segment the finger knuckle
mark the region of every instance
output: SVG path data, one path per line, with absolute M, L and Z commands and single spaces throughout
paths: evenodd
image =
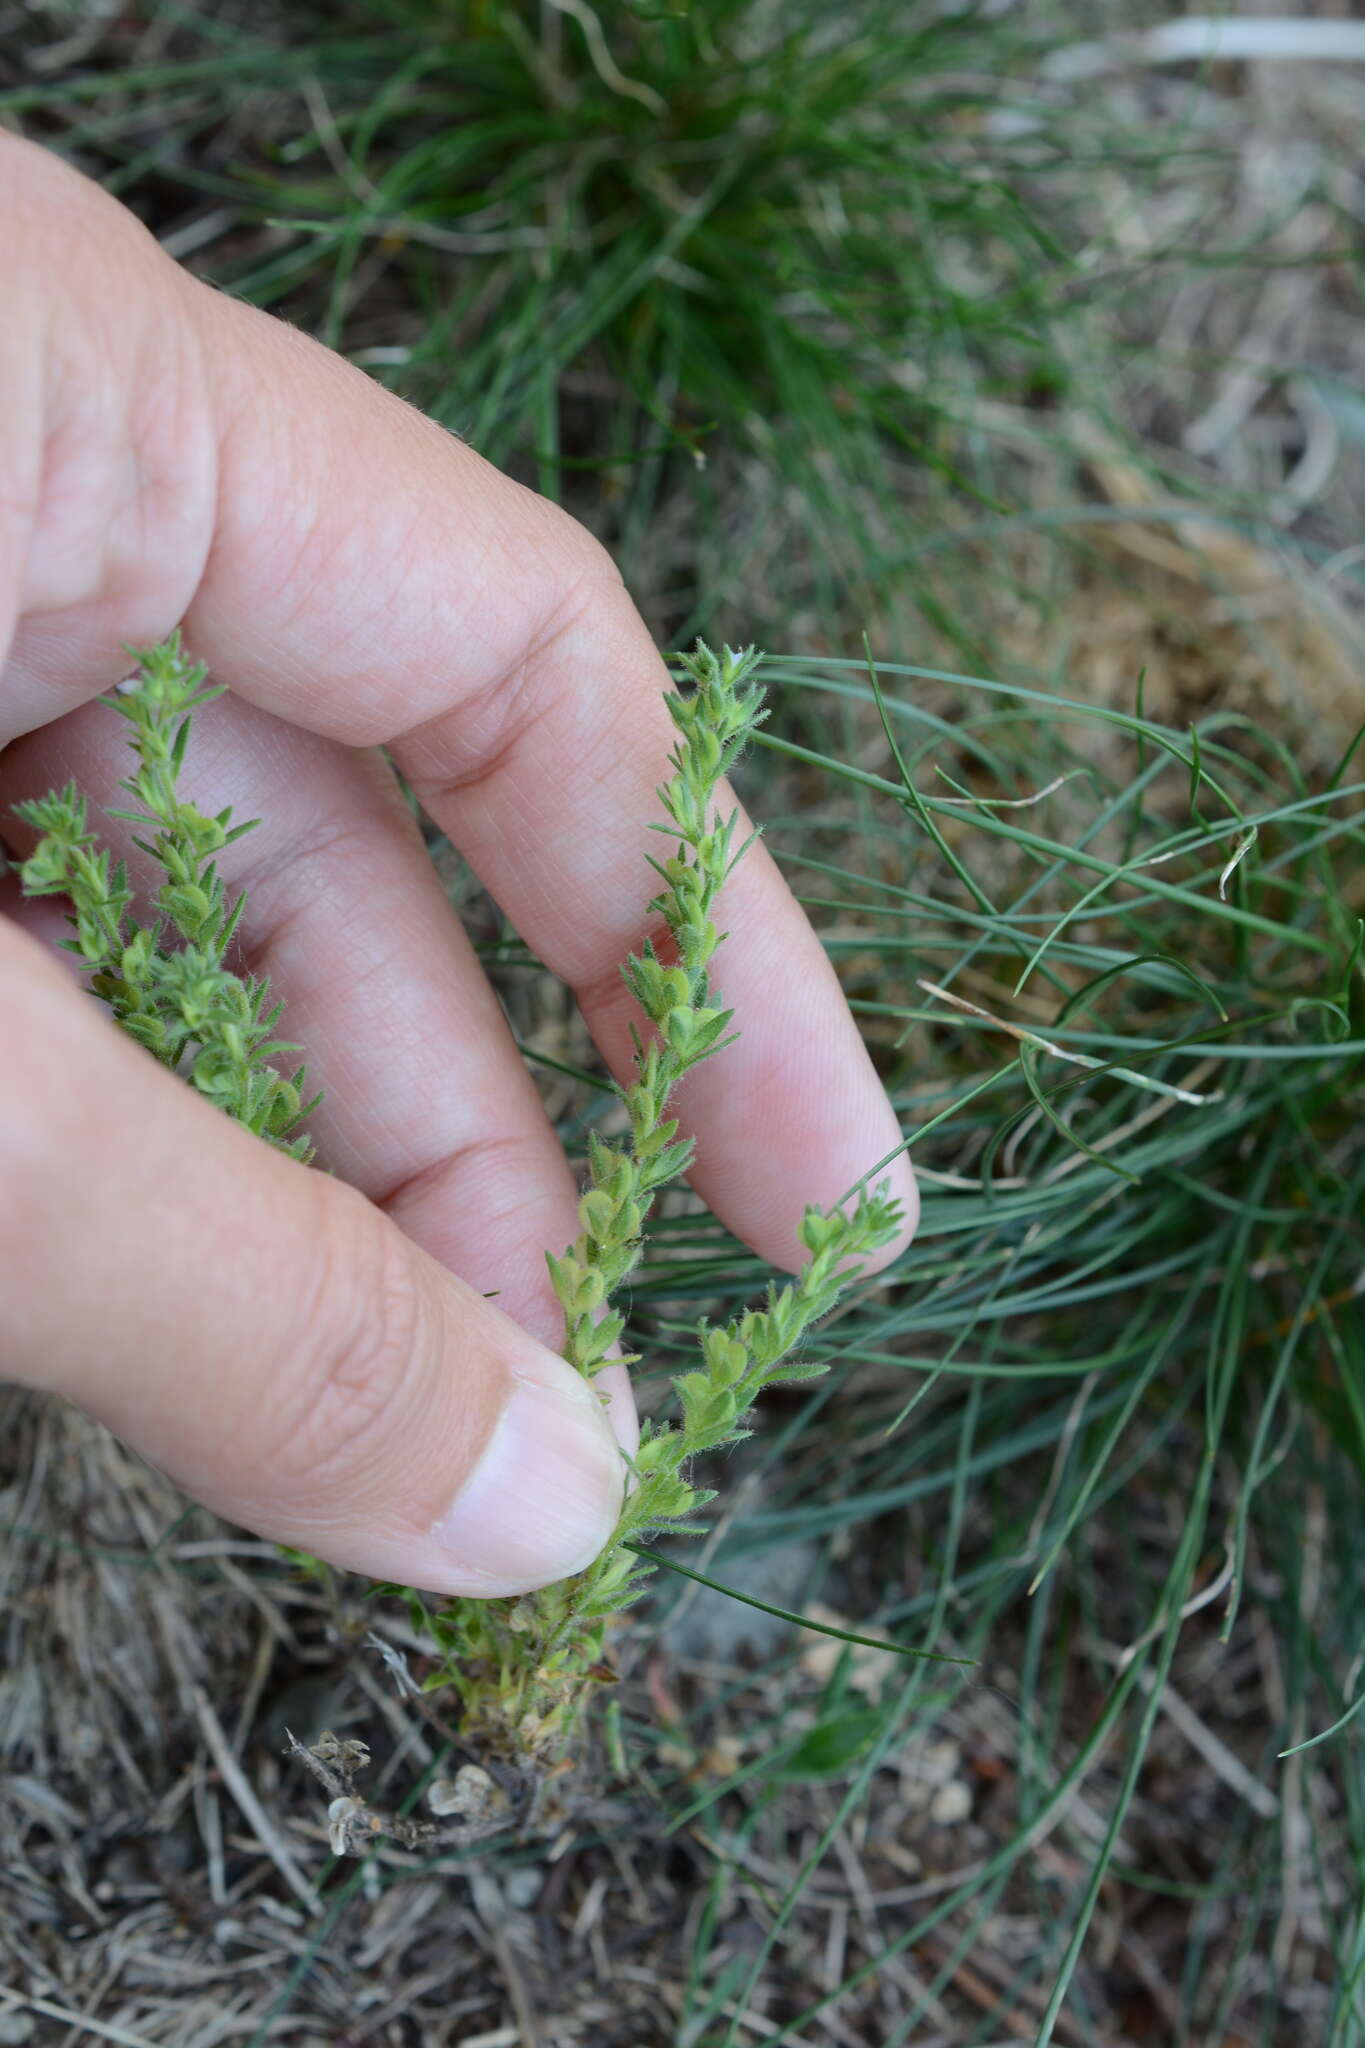
M 561 608 L 570 612 L 584 602 L 609 602 L 616 596 L 625 597 L 625 590 L 619 565 L 605 544 L 570 515 L 560 512 L 557 536 L 561 557 Z
M 417 1428 L 416 1394 L 436 1358 L 437 1322 L 406 1238 L 361 1196 L 343 1184 L 320 1179 L 322 1217 L 315 1274 L 300 1303 L 301 1334 L 293 1358 L 287 1362 L 287 1388 L 277 1410 L 274 1461 L 283 1480 L 326 1490 L 358 1476 L 394 1434 Z

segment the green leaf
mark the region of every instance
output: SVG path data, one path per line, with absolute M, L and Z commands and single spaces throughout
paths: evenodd
M 781 1782 L 800 1782 L 838 1776 L 850 1768 L 885 1726 L 883 1715 L 868 1707 L 846 1707 L 821 1720 L 800 1739 L 793 1749 L 778 1757 L 767 1774 Z

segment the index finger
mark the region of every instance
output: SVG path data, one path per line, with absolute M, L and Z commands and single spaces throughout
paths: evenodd
M 274 319 L 177 275 L 178 331 L 166 337 L 168 359 L 192 359 L 203 392 L 212 462 L 187 463 L 171 484 L 187 496 L 178 531 L 206 538 L 185 613 L 187 643 L 239 695 L 296 725 L 356 747 L 386 743 L 430 816 L 450 836 L 532 949 L 571 986 L 613 1072 L 628 1072 L 630 1006 L 618 969 L 644 934 L 655 797 L 671 742 L 663 666 L 610 561 L 582 528 L 327 350 Z M 801 1256 L 795 1230 L 806 1202 L 830 1205 L 901 1144 L 900 1131 L 821 945 L 761 844 L 747 854 L 723 894 L 719 922 L 729 933 L 715 977 L 742 1037 L 689 1079 L 680 1108 L 698 1143 L 694 1183 L 718 1214 L 765 1258 L 792 1266 Z M 888 1173 L 913 1222 L 914 1183 L 902 1154 Z M 150 607 L 144 563 L 138 601 Z

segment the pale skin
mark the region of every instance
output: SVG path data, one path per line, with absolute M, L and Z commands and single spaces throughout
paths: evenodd
M 93 700 L 129 671 L 123 644 L 150 645 L 175 626 L 230 692 L 199 719 L 186 783 L 199 807 L 264 819 L 222 862 L 229 889 L 249 892 L 242 965 L 268 976 L 327 1102 L 308 1125 L 330 1177 L 288 1160 L 235 1126 L 119 1033 L 75 981 L 59 905 L 22 900 L 15 878 L 0 879 L 0 1375 L 76 1401 L 222 1515 L 345 1567 L 450 1593 L 518 1592 L 581 1568 L 602 1547 L 617 1511 L 634 1414 L 623 1383 L 603 1402 L 555 1354 L 561 1324 L 542 1258 L 575 1236 L 575 1181 L 493 995 L 435 877 L 380 744 L 536 952 L 571 988 L 611 1071 L 627 1075 L 631 1010 L 618 965 L 643 936 L 650 821 L 670 742 L 662 664 L 608 557 L 579 526 L 316 343 L 188 277 L 120 205 L 40 149 L 0 135 L 0 830 L 20 857 L 32 843 L 9 807 L 70 778 L 110 804 L 129 765 L 122 723 Z M 897 1123 L 817 938 L 761 844 L 726 884 L 717 979 L 744 1035 L 688 1081 L 679 1106 L 698 1147 L 695 1187 L 765 1260 L 794 1269 L 802 1207 L 837 1202 L 880 1161 L 906 1209 L 901 1252 L 918 1211 Z M 104 833 L 140 890 L 155 878 L 119 823 Z

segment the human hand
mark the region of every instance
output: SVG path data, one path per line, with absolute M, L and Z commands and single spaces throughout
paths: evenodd
M 380 743 L 539 956 L 570 985 L 613 1072 L 629 1072 L 631 1007 L 618 966 L 640 939 L 655 790 L 670 743 L 663 668 L 606 555 L 581 528 L 319 345 L 179 271 L 126 210 L 40 149 L 0 135 L 0 819 L 17 850 L 30 845 L 9 807 L 68 779 L 107 793 L 125 771 L 120 723 L 91 701 L 128 670 L 124 644 L 150 645 L 183 619 L 187 645 L 231 691 L 196 727 L 192 791 L 198 806 L 265 820 L 219 862 L 231 890 L 248 890 L 244 964 L 268 977 L 327 1103 L 308 1125 L 332 1179 L 254 1140 L 145 1055 L 78 993 L 47 941 L 65 934 L 59 906 L 0 889 L 0 1371 L 78 1401 L 220 1514 L 343 1566 L 455 1595 L 518 1592 L 581 1569 L 606 1542 L 618 1511 L 634 1410 L 619 1376 L 607 1425 L 598 1395 L 554 1354 L 562 1326 L 543 1260 L 577 1232 L 574 1180 L 467 938 L 452 915 Z M 694 1185 L 764 1259 L 794 1268 L 804 1204 L 831 1204 L 899 1144 L 899 1130 L 822 949 L 760 844 L 727 883 L 718 981 L 744 1035 L 681 1090 L 682 1116 L 699 1141 Z M 105 832 L 141 894 L 154 874 L 122 823 Z M 907 1215 L 901 1250 L 917 1211 L 904 1155 L 888 1172 Z

